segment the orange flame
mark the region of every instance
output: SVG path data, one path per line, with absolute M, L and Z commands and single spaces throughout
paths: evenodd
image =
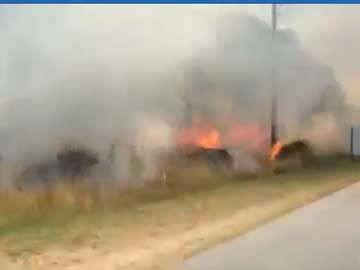
M 183 146 L 197 146 L 205 148 L 234 147 L 241 147 L 250 151 L 263 151 L 268 145 L 268 137 L 267 130 L 262 127 L 261 125 L 256 123 L 246 124 L 239 123 L 234 120 L 224 120 L 222 124 L 220 125 L 221 129 L 217 129 L 214 125 L 201 117 L 199 116 L 193 118 L 191 125 L 180 130 L 176 135 L 176 143 Z
M 178 140 L 178 142 L 182 145 L 194 145 L 205 148 L 217 148 L 221 146 L 220 137 L 220 135 L 218 131 L 214 128 L 205 127 L 201 127 L 197 126 L 199 127 L 193 127 L 186 129 L 182 130 L 179 135 Z
M 207 132 L 202 134 L 201 133 L 197 140 L 197 145 L 198 145 L 204 148 L 217 148 L 220 146 L 219 133 L 216 129 L 211 129 Z
M 271 160 L 275 160 L 275 159 L 279 153 L 282 147 L 281 141 L 280 143 L 279 141 L 275 144 L 274 144 L 271 150 L 271 152 L 269 158 Z

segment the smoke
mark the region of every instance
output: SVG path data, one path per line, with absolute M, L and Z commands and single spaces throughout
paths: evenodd
M 142 156 L 144 164 L 143 173 L 142 177 L 149 178 L 156 177 L 159 173 L 159 167 L 160 169 L 164 168 L 165 164 L 164 156 L 170 151 L 174 143 L 173 139 L 174 137 L 172 129 L 167 123 L 160 119 L 155 119 L 150 117 L 144 116 L 138 125 L 138 129 L 139 131 L 136 138 L 135 143 L 140 149 L 138 149 L 140 155 Z
M 331 68 L 314 57 L 304 48 L 294 32 L 284 29 L 277 34 L 275 49 L 271 51 L 272 35 L 270 27 L 263 20 L 238 12 L 226 12 L 209 8 L 181 7 L 172 8 L 165 6 L 153 7 L 123 6 L 119 7 L 89 6 L 9 6 L 1 8 L 0 15 L 2 42 L 0 46 L 2 53 L 0 86 L 3 92 L 1 106 L 0 148 L 2 157 L 8 163 L 23 166 L 53 158 L 61 144 L 69 142 L 80 143 L 97 151 L 105 151 L 113 141 L 120 138 L 142 147 L 148 174 L 152 174 L 155 166 L 158 146 L 168 146 L 177 127 L 186 124 L 187 114 L 200 115 L 219 128 L 226 128 L 227 123 L 260 124 L 268 128 L 272 83 L 272 67 L 276 68 L 275 80 L 279 107 L 279 124 L 284 127 L 283 137 L 300 136 L 304 128 L 310 127 L 315 115 L 326 113 L 332 119 L 336 129 L 344 103 L 344 95 Z M 128 156 L 118 160 L 121 174 L 127 170 Z
M 349 140 L 347 138 L 348 133 L 340 126 L 336 117 L 332 114 L 325 113 L 323 114 L 318 114 L 314 115 L 310 122 L 308 127 L 303 131 L 302 137 L 308 139 L 312 144 L 315 151 L 321 154 L 327 154 L 337 152 L 341 153 L 346 149 L 349 144 Z
M 223 106 L 218 106 L 214 117 L 220 117 L 224 108 L 226 113 L 230 112 L 244 121 L 259 121 L 267 123 L 271 98 L 273 94 L 277 95 L 279 111 L 279 122 L 287 126 L 293 125 L 300 126 L 311 118 L 312 114 L 328 110 L 336 115 L 343 105 L 343 93 L 330 67 L 311 56 L 301 45 L 294 32 L 287 30 L 277 32 L 277 43 L 273 55 L 271 55 L 271 30 L 268 25 L 256 18 L 234 15 L 221 18 L 217 28 L 216 39 L 212 49 L 198 56 L 191 67 L 187 80 L 191 85 L 187 87 L 196 107 L 206 111 L 217 105 L 213 100 L 227 100 L 228 103 Z M 274 76 L 276 93 L 272 93 L 272 80 Z M 272 72 L 273 66 L 276 72 L 273 76 Z M 204 94 L 208 97 L 204 103 Z
M 280 7 L 281 16 L 280 21 L 285 24 L 291 26 L 296 32 L 304 43 L 304 46 L 310 51 L 328 63 L 334 68 L 337 77 L 343 86 L 347 94 L 347 102 L 353 104 L 359 104 L 360 98 L 358 91 L 359 85 L 358 74 L 359 62 L 353 60 L 359 58 L 359 51 L 358 49 L 360 41 L 354 34 L 354 30 L 360 26 L 360 20 L 357 18 L 360 10 L 360 5 L 289 5 Z
M 240 149 L 236 149 L 231 151 L 231 154 L 234 160 L 234 169 L 238 172 L 249 174 L 256 174 L 260 172 L 262 168 L 255 156 L 250 153 L 244 151 Z

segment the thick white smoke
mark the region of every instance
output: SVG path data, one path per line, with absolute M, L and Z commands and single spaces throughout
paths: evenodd
M 2 42 L 0 46 L 2 53 L 1 68 L 2 72 L 1 85 L 3 96 L 1 108 L 0 147 L 2 158 L 11 163 L 23 165 L 53 158 L 60 145 L 67 142 L 79 142 L 97 151 L 104 151 L 116 139 L 122 138 L 144 147 L 148 169 L 153 168 L 151 158 L 158 144 L 168 145 L 173 131 L 186 117 L 187 101 L 191 101 L 191 112 L 205 116 L 215 125 L 224 124 L 223 120 L 228 118 L 246 124 L 255 122 L 267 126 L 269 122 L 269 112 L 271 96 L 271 70 L 274 64 L 276 68 L 276 85 L 279 107 L 279 123 L 286 128 L 283 137 L 300 136 L 316 114 L 327 113 L 337 123 L 344 104 L 344 97 L 331 69 L 310 55 L 298 40 L 295 33 L 288 30 L 279 31 L 276 38 L 275 63 L 271 53 L 271 29 L 264 21 L 238 12 L 225 13 L 184 7 L 121 7 L 85 6 L 21 7 L 9 6 L 0 11 Z M 139 126 L 139 118 L 156 120 L 143 120 L 148 124 Z
M 223 108 L 231 106 L 230 114 L 237 116 L 242 121 L 252 121 L 268 123 L 269 119 L 269 108 L 272 94 L 277 96 L 279 123 L 291 132 L 299 132 L 315 113 L 329 112 L 338 115 L 342 112 L 344 104 L 344 96 L 331 69 L 309 54 L 301 45 L 294 32 L 287 30 L 279 31 L 276 36 L 276 47 L 272 56 L 271 44 L 272 40 L 271 31 L 268 25 L 256 18 L 234 15 L 220 18 L 216 33 L 216 41 L 211 49 L 198 55 L 191 65 L 187 78 L 189 93 L 194 103 L 194 107 L 204 111 L 217 109 L 214 117 L 220 117 L 224 111 L 230 113 Z M 216 108 L 216 102 L 219 98 L 228 100 L 227 105 Z M 275 82 L 275 93 L 273 93 L 273 78 Z M 275 74 L 272 73 L 272 67 L 276 70 Z M 207 99 L 202 99 L 205 94 Z

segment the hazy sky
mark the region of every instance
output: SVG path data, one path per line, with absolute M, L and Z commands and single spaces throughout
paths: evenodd
M 358 60 L 360 56 L 360 39 L 356 33 L 357 30 L 360 26 L 360 5 L 284 5 L 279 8 L 280 10 L 279 24 L 289 27 L 294 29 L 306 48 L 314 54 L 333 67 L 341 84 L 350 95 L 348 101 L 360 105 L 360 94 L 358 90 L 360 86 L 359 74 L 360 70 L 360 65 Z
M 360 86 L 360 63 L 358 60 L 360 57 L 360 39 L 356 32 L 360 27 L 360 5 L 291 5 L 278 5 L 278 21 L 279 27 L 284 27 L 293 29 L 296 33 L 303 44 L 305 49 L 309 50 L 314 56 L 318 57 L 323 61 L 331 65 L 335 71 L 340 82 L 349 95 L 348 101 L 355 104 L 360 105 L 360 91 L 357 90 Z M 219 7 L 219 9 L 241 9 L 250 14 L 253 14 L 262 19 L 270 23 L 271 19 L 271 9 L 270 5 L 236 5 L 232 6 Z M 198 11 L 201 12 L 201 6 Z
M 17 76 L 31 76 L 32 80 L 26 80 L 26 88 L 34 87 L 39 89 L 39 84 L 34 82 L 38 76 L 40 78 L 46 74 L 27 73 L 26 69 L 13 71 L 8 65 L 9 57 L 17 57 L 16 61 L 22 65 L 21 54 L 32 53 L 34 48 L 43 50 L 42 54 L 63 53 L 60 46 L 62 37 L 65 33 L 76 41 L 72 53 L 81 54 L 83 59 L 98 52 L 76 51 L 77 46 L 85 48 L 80 39 L 76 40 L 77 33 L 85 30 L 89 32 L 94 28 L 103 33 L 104 42 L 94 41 L 100 43 L 99 50 L 106 50 L 108 45 L 111 51 L 114 44 L 106 44 L 106 38 L 111 35 L 121 35 L 123 55 L 133 54 L 134 49 L 138 54 L 131 60 L 132 64 L 125 68 L 139 68 L 138 62 L 150 61 L 158 57 L 157 53 L 170 53 L 168 59 L 161 59 L 162 66 L 192 54 L 194 50 L 205 45 L 208 40 L 212 38 L 210 29 L 217 16 L 227 12 L 236 12 L 240 10 L 255 15 L 268 22 L 270 21 L 270 5 L 170 5 L 166 6 L 156 5 L 151 5 L 85 6 L 40 6 L 0 6 L 0 33 L 2 41 L 0 48 L 2 52 L 0 64 L 0 83 L 2 95 L 14 94 L 12 78 L 15 71 Z M 357 90 L 360 85 L 359 73 L 360 41 L 356 31 L 360 28 L 360 5 L 279 5 L 279 26 L 293 28 L 307 49 L 333 67 L 339 80 L 345 89 L 350 94 L 349 101 L 360 105 L 360 95 Z M 120 25 L 112 22 L 121 21 Z
M 123 62 L 127 63 L 125 67 L 118 63 L 119 69 L 146 68 L 147 63 L 158 62 L 159 54 L 168 55 L 160 60 L 162 68 L 187 57 L 212 40 L 211 29 L 218 16 L 225 13 L 242 11 L 256 16 L 269 23 L 271 14 L 270 5 L 149 5 L 145 6 L 139 5 L 109 5 L 81 6 L 77 5 L 65 6 L 18 6 L 7 6 L 0 7 L 0 33 L 2 40 L 0 47 L 2 54 L 0 60 L 0 87 L 3 95 L 21 95 L 13 84 L 20 78 L 28 77 L 25 83 L 27 89 L 40 88 L 39 82 L 46 74 L 36 71 L 38 65 L 47 66 L 46 59 L 51 62 L 53 55 L 64 53 L 68 48 L 69 42 L 63 46 L 65 36 L 73 42 L 72 51 L 66 52 L 70 59 L 73 53 L 79 61 L 85 61 L 96 54 L 103 56 L 106 51 L 114 52 L 121 47 Z M 279 5 L 279 26 L 294 29 L 308 51 L 333 67 L 339 80 L 349 95 L 349 101 L 360 105 L 360 95 L 357 90 L 360 85 L 359 73 L 360 39 L 356 33 L 360 26 L 360 5 Z M 97 52 L 88 50 L 83 42 L 90 42 L 82 37 L 96 30 Z M 23 55 L 32 54 L 34 59 L 28 59 L 31 63 L 23 63 Z M 44 56 L 40 64 L 34 51 Z M 56 59 L 60 68 L 65 64 Z M 13 66 L 9 66 L 10 61 Z

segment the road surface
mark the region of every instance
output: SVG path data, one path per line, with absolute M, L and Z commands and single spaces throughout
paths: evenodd
M 331 195 L 297 210 L 285 216 L 235 239 L 224 243 L 191 258 L 185 262 L 181 269 L 190 270 L 336 270 L 360 270 L 360 183 L 356 183 Z

